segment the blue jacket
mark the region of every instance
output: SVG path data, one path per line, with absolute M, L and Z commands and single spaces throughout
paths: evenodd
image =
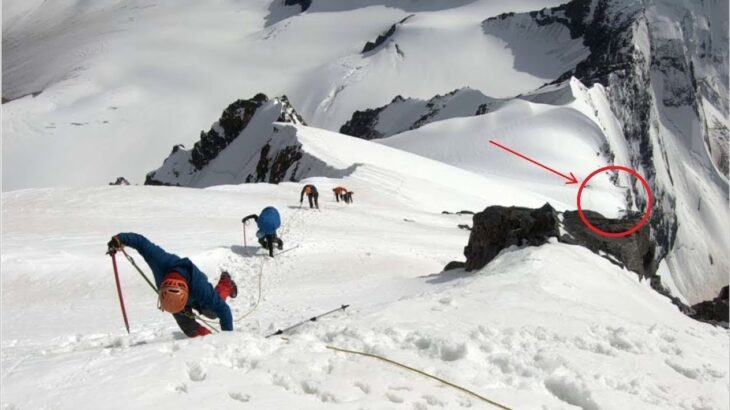
M 260 214 L 256 220 L 258 229 L 265 235 L 269 235 L 274 234 L 281 224 L 280 220 L 280 216 L 276 208 L 272 207 L 267 207 L 262 210 Z
M 220 320 L 222 330 L 229 331 L 233 329 L 232 316 L 229 306 L 220 297 L 208 280 L 207 276 L 201 271 L 187 258 L 181 258 L 176 255 L 168 253 L 141 235 L 134 233 L 121 233 L 117 235 L 121 243 L 137 250 L 152 270 L 157 288 L 159 288 L 164 277 L 168 272 L 175 271 L 182 275 L 188 283 L 189 291 L 187 306 L 205 309 L 215 312 Z

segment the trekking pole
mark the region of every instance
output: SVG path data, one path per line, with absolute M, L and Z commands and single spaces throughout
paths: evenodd
M 341 310 L 344 311 L 351 305 L 341 305 L 340 307 L 324 313 L 310 318 L 311 319 L 304 320 L 291 326 L 284 329 L 280 329 L 275 332 L 264 337 L 269 339 L 269 337 L 282 334 L 300 326 L 308 322 L 313 322 L 318 320 L 318 319 L 336 312 Z
M 244 248 L 248 247 L 247 246 L 246 232 L 245 228 L 246 224 L 247 223 L 243 222 L 243 230 Z
M 118 272 L 118 270 L 114 251 L 109 252 L 113 264 L 113 268 L 115 276 L 116 286 L 125 325 L 128 335 L 130 332 L 129 325 L 122 294 Z

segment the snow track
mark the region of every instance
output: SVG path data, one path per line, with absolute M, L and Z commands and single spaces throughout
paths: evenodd
M 320 189 L 320 211 L 297 207 L 300 184 L 225 186 L 202 190 L 161 187 L 110 187 L 81 190 L 33 190 L 13 192 L 3 197 L 2 304 L 2 403 L 5 408 L 95 408 L 102 400 L 107 408 L 197 408 L 203 402 L 225 409 L 247 405 L 263 409 L 459 408 L 483 406 L 478 399 L 398 367 L 374 359 L 328 350 L 327 345 L 381 355 L 436 375 L 513 408 L 665 409 L 728 408 L 728 332 L 691 320 L 629 272 L 620 269 L 583 248 L 558 244 L 507 250 L 480 272 L 439 271 L 448 260 L 459 259 L 468 234 L 455 226 L 470 217 L 423 210 L 415 203 L 405 203 L 384 184 L 369 185 L 353 176 L 346 180 L 310 179 Z M 132 332 L 124 335 L 108 257 L 103 255 L 105 241 L 119 230 L 139 231 L 168 250 L 191 258 L 214 282 L 220 269 L 227 269 L 238 283 L 239 297 L 230 301 L 235 318 L 249 311 L 257 299 L 258 271 L 263 265 L 262 300 L 256 311 L 235 326 L 236 330 L 198 339 L 185 339 L 170 316 L 156 311 L 154 296 L 125 260 L 119 263 Z M 240 219 L 271 204 L 279 208 L 284 223 L 280 232 L 286 246 L 300 247 L 271 259 L 253 246 L 243 248 Z M 286 341 L 264 335 L 345 303 L 352 307 L 291 331 Z M 338 184 L 362 193 L 351 206 L 335 202 L 327 193 Z M 455 194 L 447 209 L 463 208 Z

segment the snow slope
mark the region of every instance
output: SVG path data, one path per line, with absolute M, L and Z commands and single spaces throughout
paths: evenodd
M 484 34 L 480 21 L 507 11 L 526 11 L 559 4 L 561 0 L 533 0 L 516 3 L 506 0 L 463 1 L 450 4 L 404 0 L 360 1 L 338 6 L 337 1 L 315 1 L 306 13 L 298 14 L 299 5 L 286 7 L 278 0 L 196 2 L 189 0 L 103 0 L 91 2 L 10 0 L 3 2 L 3 98 L 14 100 L 3 105 L 3 190 L 53 186 L 86 186 L 108 182 L 122 174 L 133 183 L 142 181 L 145 173 L 176 144 L 189 145 L 228 102 L 260 92 L 270 95 L 287 95 L 309 124 L 336 130 L 357 110 L 384 105 L 397 94 L 425 98 L 468 86 L 494 96 L 514 95 L 541 85 L 546 78 L 513 68 L 511 51 L 504 48 L 504 41 Z M 393 42 L 369 56 L 360 53 L 364 45 L 409 14 L 414 14 L 394 37 L 406 56 L 396 54 Z
M 376 140 L 378 143 L 411 152 L 486 176 L 508 179 L 513 185 L 529 191 L 549 193 L 575 210 L 576 185 L 565 185 L 564 179 L 502 150 L 489 143 L 493 140 L 566 174 L 573 172 L 580 182 L 596 169 L 613 163 L 628 164 L 626 143 L 622 141 L 618 126 L 607 105 L 601 87 L 597 86 L 589 90 L 574 79 L 567 83 L 536 94 L 507 102 L 487 114 L 471 117 L 443 120 L 388 138 Z M 611 173 L 602 173 L 593 178 L 582 202 L 586 208 L 598 210 L 608 217 L 617 217 L 620 213 L 637 209 L 627 188 L 629 175 L 619 172 L 617 185 L 611 179 Z
M 468 275 L 459 270 L 439 273 L 448 260 L 459 259 L 468 234 L 455 226 L 470 221 L 468 217 L 439 214 L 404 190 L 356 178 L 360 168 L 349 179 L 309 179 L 321 188 L 321 212 L 298 208 L 299 184 L 251 184 L 201 189 L 137 186 L 13 191 L 2 196 L 2 408 L 96 409 L 101 402 L 105 408 L 239 408 L 243 405 L 258 409 L 491 408 L 473 397 L 376 359 L 333 352 L 326 345 L 379 354 L 440 376 L 514 409 L 728 409 L 728 333 L 684 316 L 669 301 L 638 281 L 636 277 L 583 248 L 553 243 L 539 248 L 507 249 L 483 270 Z M 191 257 L 214 281 L 220 268 L 229 270 L 239 285 L 239 297 L 230 302 L 236 318 L 249 311 L 257 298 L 257 276 L 261 270 L 263 296 L 260 306 L 231 332 L 195 340 L 182 338 L 171 316 L 157 312 L 153 293 L 122 257 L 119 266 L 132 332 L 124 335 L 109 258 L 103 254 L 108 236 L 119 231 L 138 231 L 174 253 Z M 289 251 L 272 259 L 260 255 L 248 229 L 248 247 L 244 247 L 239 218 L 270 204 L 283 214 L 282 236 Z M 299 328 L 285 340 L 262 335 L 345 303 L 353 305 L 346 311 Z M 471 186 L 454 184 L 439 191 L 441 206 L 459 210 Z M 329 187 L 342 184 L 357 192 L 354 205 L 337 204 L 326 193 Z M 326 136 L 309 135 L 311 149 L 327 150 Z M 423 177 L 441 169 L 421 167 Z

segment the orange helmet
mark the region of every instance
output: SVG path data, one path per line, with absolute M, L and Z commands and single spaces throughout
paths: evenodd
M 158 307 L 162 310 L 171 313 L 177 313 L 181 311 L 185 308 L 188 298 L 189 289 L 188 288 L 188 284 L 184 277 L 177 272 L 171 272 L 166 274 L 161 284 L 159 291 Z

